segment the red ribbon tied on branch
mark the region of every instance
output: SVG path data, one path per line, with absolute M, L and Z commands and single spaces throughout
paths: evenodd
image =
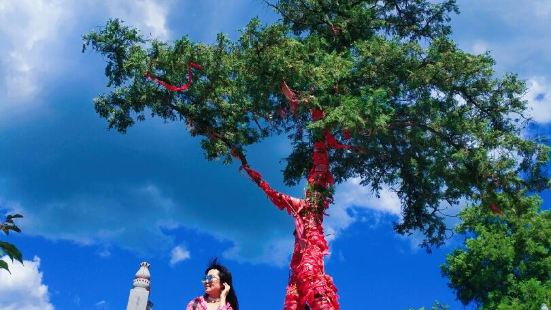
M 495 205 L 497 204 L 491 204 L 490 203 L 489 208 L 494 215 L 503 215 L 503 211 L 500 208 Z
M 298 98 L 295 92 L 287 85 L 285 81 L 281 81 L 281 90 L 284 95 L 289 102 L 290 104 L 290 110 L 292 114 L 296 114 L 295 113 L 298 107 Z
M 351 146 L 343 144 L 337 141 L 335 137 L 327 130 L 326 132 L 325 130 L 325 136 L 327 143 L 328 146 L 335 149 L 351 149 Z M 346 139 L 346 134 L 345 137 Z
M 281 81 L 281 90 L 283 94 L 290 104 L 290 110 L 292 114 L 295 114 L 299 103 L 298 98 L 295 92 L 287 85 L 285 81 Z M 328 146 L 335 149 L 350 149 L 351 147 L 347 145 L 338 142 L 334 136 L 327 130 L 325 132 L 325 136 Z M 314 121 L 322 119 L 324 114 L 322 110 L 318 109 L 312 109 L 312 116 Z M 343 134 L 346 139 L 350 139 L 350 130 L 345 130 Z
M 202 66 L 198 64 L 193 62 L 189 62 L 187 77 L 188 77 L 188 82 L 185 84 L 180 86 L 176 86 L 157 78 L 149 72 L 145 72 L 144 76 L 149 79 L 166 88 L 167 90 L 177 92 L 184 91 L 186 90 L 192 85 L 193 81 L 193 69 L 197 69 L 203 71 L 203 70 Z

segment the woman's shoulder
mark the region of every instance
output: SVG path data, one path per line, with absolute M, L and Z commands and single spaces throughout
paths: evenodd
M 199 309 L 203 309 L 201 308 L 196 308 L 199 307 L 204 301 L 204 300 L 203 296 L 199 296 L 191 300 L 188 304 L 186 308 L 186 310 L 195 310 L 195 308 Z

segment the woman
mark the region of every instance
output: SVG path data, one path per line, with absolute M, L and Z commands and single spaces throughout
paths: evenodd
M 205 276 L 202 280 L 205 290 L 205 294 L 190 301 L 187 306 L 186 310 L 239 310 L 238 302 L 233 285 L 231 272 L 225 267 L 218 263 L 217 259 L 213 259 L 205 271 Z

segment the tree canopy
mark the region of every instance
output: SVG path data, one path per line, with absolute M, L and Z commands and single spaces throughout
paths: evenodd
M 451 287 L 457 293 L 457 297 L 465 304 L 473 302 L 485 309 L 539 309 L 542 303 L 551 304 L 551 211 L 540 211 L 541 199 L 536 195 L 529 196 L 521 195 L 510 197 L 499 195 L 498 202 L 507 209 L 501 216 L 496 216 L 480 205 L 464 209 L 460 215 L 462 222 L 455 230 L 465 235 L 464 247 L 457 249 L 450 254 L 442 268 L 443 274 L 449 278 Z
M 107 57 L 108 63 L 105 72 L 113 92 L 95 98 L 96 111 L 109 122 L 109 126 L 123 132 L 137 120 L 144 120 L 149 113 L 167 120 L 186 120 L 190 134 L 203 136 L 202 146 L 208 159 L 232 160 L 230 148 L 245 148 L 271 135 L 287 134 L 293 147 L 284 171 L 285 182 L 295 184 L 307 175 L 314 138 L 322 128 L 330 130 L 339 139 L 344 140 L 347 132 L 352 150 L 336 150 L 330 153 L 331 171 L 339 183 L 355 176 L 377 193 L 385 185 L 396 191 L 402 202 L 402 221 L 395 226 L 398 232 L 407 234 L 417 229 L 426 235 L 425 245 L 441 244 L 446 230 L 440 211 L 443 202 L 455 204 L 462 199 L 475 200 L 497 191 L 547 187 L 547 180 L 541 173 L 542 165 L 547 162 L 548 150 L 544 145 L 523 138 L 520 133 L 526 121 L 525 83 L 512 73 L 498 78 L 493 69 L 494 61 L 489 54 L 475 55 L 460 50 L 450 38 L 449 13 L 458 11 L 454 0 L 435 3 L 430 1 L 316 0 L 286 1 L 272 4 L 283 18 L 280 22 L 264 26 L 259 19 L 253 19 L 241 32 L 240 38 L 234 41 L 220 33 L 215 44 L 194 43 L 187 36 L 170 43 L 144 38 L 137 30 L 111 19 L 101 31 L 86 34 L 84 47 L 90 46 Z M 189 61 L 202 65 L 203 71 L 195 70 L 193 85 L 185 92 L 170 92 L 144 77 L 145 71 L 177 85 L 186 83 Z M 289 104 L 280 89 L 283 81 L 297 92 L 300 103 L 296 112 L 291 114 Z M 325 119 L 313 122 L 307 111 L 312 106 L 323 108 Z

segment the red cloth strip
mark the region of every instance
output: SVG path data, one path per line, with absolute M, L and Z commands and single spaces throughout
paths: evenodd
M 293 276 L 297 284 L 300 297 L 299 304 L 304 304 L 308 303 L 312 309 L 339 309 L 338 302 L 338 297 L 336 287 L 334 286 L 332 278 L 325 274 L 323 263 L 323 257 L 328 253 L 328 246 L 323 234 L 323 228 L 318 217 L 314 215 L 305 217 L 305 237 L 308 242 L 307 246 L 303 251 L 298 265 L 292 265 Z
M 352 137 L 351 136 L 350 130 L 346 129 L 343 130 L 343 135 L 346 140 L 348 140 Z
M 490 204 L 489 207 L 489 208 L 494 215 L 503 215 L 503 211 L 494 204 Z
M 295 113 L 298 107 L 298 99 L 296 93 L 292 90 L 291 90 L 284 80 L 281 83 L 281 90 L 284 95 L 286 98 L 290 103 L 290 110 L 292 114 L 296 114 Z
M 335 149 L 349 149 L 352 147 L 338 142 L 334 136 L 327 130 L 325 132 L 325 136 L 327 143 L 328 146 Z
M 149 79 L 166 88 L 167 90 L 177 92 L 184 91 L 186 90 L 192 85 L 193 81 L 193 73 L 192 69 L 197 69 L 203 71 L 203 67 L 198 64 L 193 62 L 189 62 L 188 72 L 187 76 L 189 81 L 185 84 L 181 86 L 176 86 L 168 83 L 154 76 L 149 72 L 145 72 L 144 76 Z

